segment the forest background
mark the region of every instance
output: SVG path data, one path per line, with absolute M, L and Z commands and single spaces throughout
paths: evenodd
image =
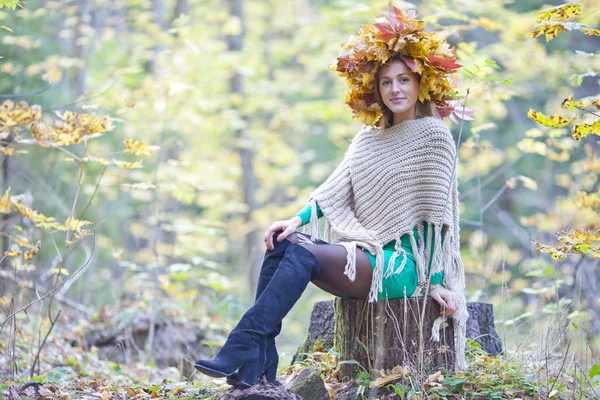
M 264 249 L 263 234 L 272 221 L 289 218 L 305 205 L 309 193 L 326 178 L 340 160 L 351 138 L 361 129 L 344 103 L 345 84 L 328 66 L 336 60 L 340 44 L 364 24 L 389 11 L 390 1 L 302 0 L 122 0 L 70 1 L 31 0 L 11 10 L 11 0 L 0 11 L 0 101 L 6 101 L 0 110 L 2 169 L 0 304 L 2 331 L 33 322 L 37 344 L 53 328 L 49 337 L 111 326 L 123 326 L 142 315 L 153 321 L 164 319 L 192 323 L 209 332 L 203 344 L 217 343 L 251 302 Z M 417 9 L 419 18 L 455 47 L 459 62 L 464 66 L 458 87 L 468 106 L 477 110 L 474 121 L 449 125 L 459 143 L 459 186 L 461 205 L 461 247 L 467 275 L 467 300 L 494 303 L 497 328 L 507 349 L 527 351 L 530 337 L 547 334 L 549 325 L 560 328 L 555 352 L 572 337 L 579 338 L 578 358 L 598 352 L 600 328 L 598 245 L 600 180 L 597 136 L 573 137 L 574 124 L 590 124 L 586 132 L 599 134 L 597 110 L 599 58 L 597 38 L 585 27 L 598 28 L 600 15 L 592 0 L 580 1 L 582 13 L 560 23 L 567 31 L 548 41 L 545 35 L 531 38 L 540 10 L 562 3 L 533 0 L 456 1 L 394 2 L 402 10 Z M 279 341 L 288 360 L 303 339 L 313 301 L 333 298 L 312 287 L 287 318 Z M 568 119 L 535 123 L 530 108 L 548 115 L 560 114 Z M 20 358 L 5 341 L 0 347 L 5 357 Z M 152 335 L 143 360 L 152 364 Z M 570 96 L 581 103 L 562 103 Z M 590 358 L 586 371 L 597 362 Z M 62 320 L 54 317 L 63 308 Z

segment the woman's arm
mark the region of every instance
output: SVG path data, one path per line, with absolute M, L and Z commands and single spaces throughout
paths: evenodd
M 311 204 L 309 203 L 294 215 L 294 217 L 298 216 L 301 220 L 301 226 L 305 225 L 309 222 L 312 210 Z M 319 218 L 323 217 L 323 214 L 320 208 L 316 202 L 315 201 L 316 207 L 316 211 L 318 219 Z

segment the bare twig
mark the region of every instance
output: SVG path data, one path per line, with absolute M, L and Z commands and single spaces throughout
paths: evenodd
M 47 86 L 41 89 L 39 89 L 33 92 L 22 94 L 4 94 L 0 95 L 0 99 L 15 99 L 25 97 L 27 97 L 42 93 L 47 90 L 53 86 L 53 84 L 48 84 Z
M 35 366 L 39 359 L 40 354 L 48 338 L 60 316 L 61 312 L 61 310 L 59 310 L 55 318 L 53 319 L 52 319 L 50 307 L 49 307 L 48 311 L 48 315 L 51 325 L 42 342 L 38 349 L 38 350 L 32 364 L 30 371 L 30 378 L 32 378 L 34 374 L 34 372 Z
M 56 286 L 56 287 L 37 299 L 31 301 L 26 305 L 8 315 L 9 316 L 0 323 L 0 327 L 4 325 L 7 321 L 20 312 L 24 311 L 32 305 L 46 298 L 51 295 L 57 290 L 61 287 L 67 282 L 77 276 L 87 265 L 91 259 L 91 255 L 86 262 L 80 267 L 67 279 Z M 94 239 L 92 248 L 92 255 L 95 248 L 95 241 Z M 94 233 L 94 237 L 95 239 L 95 231 Z

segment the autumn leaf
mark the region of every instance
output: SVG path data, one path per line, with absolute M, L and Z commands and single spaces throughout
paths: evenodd
M 32 124 L 30 128 L 33 136 L 39 141 L 41 145 L 60 146 L 66 146 L 76 144 L 95 136 L 90 135 L 106 132 L 112 130 L 113 126 L 111 120 L 107 117 L 85 114 L 74 113 L 67 110 L 64 114 L 58 114 L 62 121 L 57 121 L 53 127 L 47 127 L 42 124 Z
M 64 231 L 69 230 L 74 231 L 78 231 L 83 227 L 92 224 L 92 222 L 79 220 L 73 217 L 69 217 L 63 224 L 60 229 Z
M 30 220 L 35 220 L 37 215 L 36 211 L 30 209 L 19 202 L 15 202 L 17 203 L 13 203 L 13 205 L 20 214 L 27 218 L 32 219 Z
M 82 160 L 85 162 L 96 162 L 102 165 L 107 166 L 115 166 L 126 169 L 131 169 L 142 168 L 142 161 L 140 160 L 133 162 L 128 162 L 111 159 L 109 160 L 104 158 L 91 156 L 89 157 L 84 157 Z
M 33 249 L 35 246 L 29 243 L 28 239 L 22 236 L 17 236 L 13 239 L 19 246 L 24 247 L 29 249 Z
M 40 249 L 41 243 L 42 242 L 38 241 L 35 247 L 28 251 L 24 254 L 24 259 L 26 262 L 30 262 L 33 258 L 36 254 L 37 255 Z
M 536 245 L 535 251 L 543 253 L 550 253 L 553 259 L 558 260 L 564 260 L 566 256 L 566 254 L 562 252 L 551 246 L 546 245 L 533 241 L 537 244 Z
M 394 366 L 390 372 L 383 369 L 379 371 L 381 377 L 378 378 L 372 383 L 374 387 L 382 387 L 389 384 L 393 383 L 401 379 L 409 374 L 409 369 L 404 366 Z
M 582 31 L 585 35 L 592 36 L 600 36 L 600 30 L 598 29 L 592 29 L 587 27 L 583 27 L 582 30 Z
M 441 67 L 445 69 L 456 69 L 461 67 L 463 66 L 455 62 L 457 61 L 453 59 L 447 59 L 434 56 L 429 56 L 428 58 L 431 63 L 435 66 Z
M 9 214 L 11 211 L 13 206 L 12 205 L 10 198 L 10 188 L 8 188 L 5 192 L 0 199 L 0 214 Z
M 147 182 L 145 183 L 125 184 L 121 184 L 121 187 L 131 189 L 152 190 L 159 188 L 161 186 Z
M 559 115 L 553 115 L 549 117 L 530 108 L 526 116 L 535 122 L 544 126 L 555 128 L 559 128 L 568 125 L 576 119 L 576 117 L 571 117 L 573 118 L 568 119 Z
M 59 275 L 63 275 L 68 276 L 69 274 L 68 270 L 65 268 L 53 268 L 51 271 L 51 273 Z
M 132 138 L 128 137 L 124 139 L 124 143 L 127 152 L 132 153 L 138 156 L 142 154 L 146 155 L 150 155 L 154 153 L 161 148 L 158 146 L 150 146 L 148 142 L 140 140 L 141 141 L 134 141 Z
M 30 106 L 24 101 L 15 104 L 12 100 L 6 100 L 0 107 L 0 129 L 6 127 L 11 127 L 19 125 L 26 125 L 41 118 L 42 112 L 41 106 L 37 105 Z
M 589 134 L 592 134 L 600 136 L 600 118 L 592 124 L 581 123 L 576 125 L 572 135 L 573 138 L 578 141 L 585 137 Z
M 533 26 L 532 31 L 528 33 L 528 37 L 537 37 L 541 35 L 545 35 L 546 42 L 549 42 L 560 34 L 560 32 L 567 31 L 580 30 L 585 32 L 586 29 L 589 30 L 588 26 L 575 22 L 549 21 L 544 21 Z
M 566 109 L 570 109 L 568 110 L 572 111 L 576 108 L 578 108 L 583 107 L 583 103 L 580 101 L 573 100 L 573 95 L 571 95 L 561 103 L 561 108 Z
M 538 14 L 542 14 L 538 18 L 536 22 L 548 21 L 554 17 L 558 20 L 564 20 L 576 15 L 581 15 L 581 5 L 576 3 L 568 3 L 546 9 L 538 12 Z
M 10 250 L 6 252 L 5 251 L 5 256 L 12 257 L 17 257 L 21 255 L 22 253 L 15 250 Z

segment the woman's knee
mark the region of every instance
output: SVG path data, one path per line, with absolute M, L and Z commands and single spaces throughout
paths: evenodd
M 287 240 L 293 243 L 298 243 L 300 242 L 299 233 L 295 232 L 293 232 L 284 239 Z M 282 231 L 278 232 L 274 235 L 274 242 L 277 241 L 279 236 L 282 232 Z

